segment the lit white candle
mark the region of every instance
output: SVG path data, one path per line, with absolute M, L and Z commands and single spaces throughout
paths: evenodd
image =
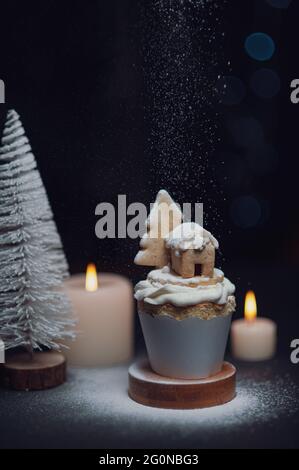
M 274 356 L 276 349 L 277 326 L 272 320 L 265 318 L 257 318 L 257 308 L 255 295 L 253 291 L 249 291 L 246 296 L 244 309 L 245 319 L 236 320 L 232 323 L 231 332 L 231 340 L 232 352 L 235 357 L 242 360 L 253 361 L 260 361 L 269 359 Z
M 69 364 L 78 366 L 89 367 L 105 366 L 128 361 L 131 359 L 133 351 L 133 319 L 132 284 L 125 278 L 115 274 L 101 273 L 97 275 L 95 265 L 89 264 L 86 275 L 82 274 L 72 276 L 65 284 L 65 289 L 73 305 L 74 313 L 78 320 L 77 329 L 77 337 L 75 341 L 67 343 L 69 349 L 64 352 Z

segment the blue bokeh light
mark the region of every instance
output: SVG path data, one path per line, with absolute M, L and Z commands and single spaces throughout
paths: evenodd
M 278 165 L 279 157 L 278 153 L 274 146 L 270 144 L 264 143 L 257 148 L 249 149 L 246 155 L 247 161 L 250 168 L 256 173 L 260 174 L 264 174 L 268 172 L 272 172 L 276 170 Z
M 258 70 L 252 75 L 250 83 L 252 89 L 256 94 L 258 96 L 265 99 L 269 99 L 277 95 L 280 90 L 281 86 L 281 82 L 279 77 L 277 73 L 270 69 L 263 68 L 263 69 Z
M 218 84 L 218 88 L 220 95 L 221 103 L 228 106 L 231 106 L 240 104 L 244 98 L 246 94 L 246 89 L 244 84 L 240 78 L 233 76 L 224 76 L 219 80 Z
M 246 51 L 250 57 L 256 60 L 263 61 L 269 60 L 273 55 L 275 51 L 275 44 L 272 38 L 268 34 L 260 32 L 251 34 L 247 37 L 245 43 L 245 47 Z
M 229 129 L 231 133 L 236 144 L 237 145 L 242 148 L 253 148 L 261 145 L 264 141 L 264 131 L 262 126 L 260 122 L 254 117 L 249 116 L 247 117 L 238 117 L 229 123 Z
M 291 3 L 293 1 L 291 0 L 266 0 L 268 4 L 270 4 L 272 7 L 280 9 L 287 9 Z
M 256 226 L 260 221 L 262 214 L 262 210 L 261 206 L 259 202 L 255 197 L 249 195 L 237 198 L 232 202 L 230 211 L 233 222 L 238 226 L 245 229 L 251 228 Z

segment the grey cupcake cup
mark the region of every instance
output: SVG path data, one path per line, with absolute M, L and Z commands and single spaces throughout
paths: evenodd
M 222 368 L 231 322 L 232 314 L 207 320 L 201 319 L 197 317 L 189 317 L 182 320 L 178 320 L 170 316 L 158 315 L 152 315 L 143 311 L 139 312 L 139 316 L 145 341 L 150 364 L 153 370 L 160 375 L 180 379 L 195 379 L 206 378 L 219 372 Z

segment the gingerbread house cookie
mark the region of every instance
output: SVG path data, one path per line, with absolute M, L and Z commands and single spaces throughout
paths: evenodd
M 215 261 L 215 250 L 219 246 L 217 241 L 210 233 L 198 224 L 191 222 L 178 225 L 166 238 L 165 243 L 166 248 L 170 250 L 170 258 L 172 269 L 184 278 L 191 278 L 197 275 L 209 278 L 213 278 Z

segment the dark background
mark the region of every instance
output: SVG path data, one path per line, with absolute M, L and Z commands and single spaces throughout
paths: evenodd
M 88 261 L 95 261 L 100 270 L 120 272 L 137 281 L 148 271 L 134 266 L 132 261 L 139 244 L 136 240 L 98 240 L 94 233 L 96 205 L 102 201 L 117 203 L 117 194 L 127 194 L 128 203 L 140 200 L 149 206 L 162 184 L 181 202 L 205 202 L 206 225 L 220 241 L 222 249 L 217 263 L 236 284 L 240 316 L 244 293 L 250 286 L 256 290 L 260 312 L 278 320 L 282 339 L 280 346 L 288 354 L 290 339 L 299 334 L 296 297 L 299 250 L 299 232 L 297 198 L 298 176 L 297 126 L 299 109 L 290 103 L 290 82 L 299 75 L 297 53 L 299 2 L 293 1 L 288 9 L 275 9 L 265 0 L 230 0 L 223 2 L 217 23 L 214 16 L 205 19 L 216 36 L 209 50 L 207 34 L 197 30 L 201 15 L 187 20 L 192 33 L 194 51 L 200 55 L 205 51 L 206 88 L 199 83 L 202 102 L 205 96 L 212 126 L 218 125 L 218 132 L 213 128 L 210 141 L 202 132 L 205 125 L 195 126 L 203 120 L 200 107 L 192 134 L 192 144 L 198 138 L 203 143 L 199 151 L 193 148 L 188 161 L 184 158 L 180 167 L 180 150 L 173 156 L 175 163 L 173 168 L 184 176 L 181 184 L 165 175 L 165 162 L 159 165 L 159 144 L 151 142 L 151 104 L 153 93 L 147 51 L 151 50 L 153 37 L 166 34 L 161 25 L 163 14 L 154 1 L 122 0 L 48 2 L 7 2 L 1 9 L 0 45 L 1 49 L 0 74 L 6 85 L 6 104 L 0 107 L 2 124 L 7 109 L 13 107 L 20 113 L 50 199 L 72 272 L 83 271 Z M 239 77 L 245 88 L 244 97 L 235 105 L 220 104 L 209 99 L 214 73 Z M 244 48 L 245 38 L 254 31 L 266 32 L 275 40 L 276 50 L 271 61 L 259 62 L 249 57 Z M 274 98 L 266 99 L 256 96 L 249 84 L 254 71 L 263 67 L 272 68 L 280 78 L 280 91 Z M 272 147 L 273 152 L 268 157 L 257 143 L 262 131 L 264 144 Z M 164 1 L 167 11 L 171 3 Z

